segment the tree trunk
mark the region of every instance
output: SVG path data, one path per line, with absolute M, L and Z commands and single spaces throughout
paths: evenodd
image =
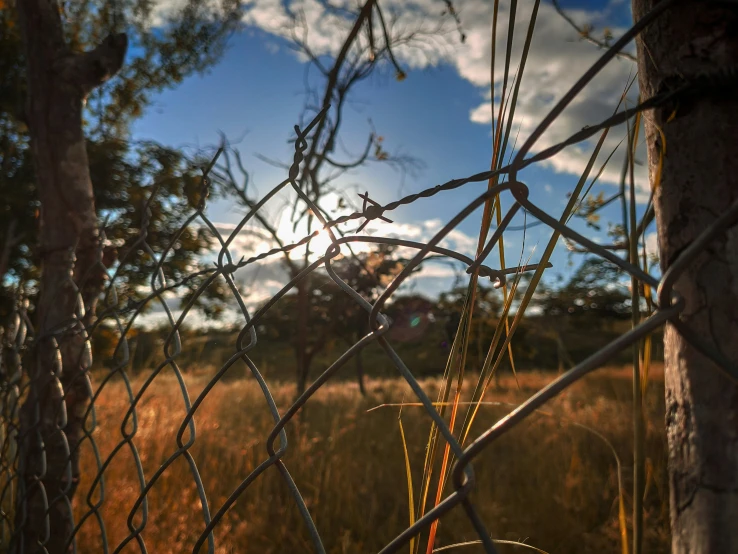
M 296 349 L 296 356 L 297 398 L 305 391 L 309 372 L 310 358 L 307 345 L 308 335 L 309 298 L 308 296 L 309 292 L 306 284 L 303 280 L 296 285 L 297 291 L 297 326 Z
M 738 553 L 738 386 L 683 338 L 668 324 L 664 336 L 665 349 L 666 423 L 668 437 L 672 543 L 672 554 Z M 664 132 L 666 149 L 661 182 L 654 195 L 662 271 L 670 267 L 681 252 L 738 197 L 738 94 L 734 84 L 732 90 L 718 95 L 715 90 L 645 114 L 651 180 L 653 184 L 663 143 L 658 128 Z M 647 99 L 665 88 L 695 75 L 738 67 L 738 4 L 685 0 L 672 4 L 638 39 L 638 71 L 642 99 Z M 738 363 L 738 229 L 732 228 L 708 247 L 679 278 L 674 289 L 687 300 L 680 318 L 694 332 L 728 358 Z M 633 13 L 636 20 L 650 10 L 657 0 L 633 0 Z
M 357 375 L 357 379 L 360 392 L 362 396 L 366 396 L 366 390 L 364 380 L 364 369 L 362 355 L 362 351 L 361 349 L 356 352 L 355 357 L 355 364 Z M 358 342 L 359 338 L 358 336 L 354 342 Z
M 557 348 L 558 374 L 561 375 L 566 370 L 570 369 L 576 365 L 570 356 L 560 332 L 554 329 L 553 333 Z
M 102 272 L 96 269 L 99 251 L 97 221 L 82 122 L 83 98 L 95 87 L 117 72 L 123 61 L 127 44 L 126 35 L 111 35 L 92 52 L 72 53 L 65 42 L 59 5 L 53 0 L 18 0 L 17 7 L 23 36 L 27 68 L 28 96 L 26 117 L 31 138 L 41 210 L 40 219 L 40 246 L 42 270 L 36 316 L 36 341 L 31 363 L 26 368 L 30 383 L 29 394 L 21 409 L 20 422 L 19 499 L 16 516 L 17 527 L 11 551 L 26 553 L 46 552 L 53 554 L 67 552 L 73 522 L 70 506 L 79 478 L 79 444 L 89 393 L 87 370 L 91 361 L 83 326 L 91 323 L 102 280 Z M 85 306 L 85 314 L 77 309 L 80 294 Z

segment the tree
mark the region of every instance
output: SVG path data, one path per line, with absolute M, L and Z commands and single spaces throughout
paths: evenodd
M 334 270 L 341 279 L 370 303 L 376 301 L 382 291 L 402 269 L 408 260 L 396 256 L 397 249 L 394 245 L 380 244 L 373 251 L 358 254 L 352 257 L 345 257 L 333 263 Z M 343 291 L 335 297 L 336 301 L 332 306 L 333 333 L 344 341 L 349 347 L 359 341 L 361 337 L 370 331 L 367 312 Z M 360 391 L 362 395 L 366 394 L 362 353 L 361 349 L 355 356 L 355 367 Z
M 395 28 L 393 21 L 376 0 L 367 0 L 358 8 L 328 6 L 329 14 L 340 16 L 340 21 L 346 24 L 346 38 L 338 49 L 327 54 L 314 53 L 307 28 L 300 13 L 292 13 L 294 25 L 293 40 L 295 49 L 309 61 L 310 69 L 318 74 L 318 85 L 308 78 L 305 109 L 301 117 L 302 127 L 324 109 L 329 110 L 317 123 L 308 140 L 308 147 L 301 157 L 299 174 L 294 178 L 290 210 L 293 230 L 308 235 L 323 226 L 331 217 L 325 201 L 333 195 L 339 196 L 339 210 L 359 209 L 354 200 L 336 184 L 340 176 L 369 162 L 389 163 L 402 168 L 411 167 L 418 162 L 407 156 L 392 155 L 385 149 L 383 138 L 372 129 L 369 133 L 363 151 L 357 154 L 335 152 L 341 147 L 340 134 L 345 117 L 345 108 L 356 86 L 382 68 L 390 66 L 399 82 L 406 78 L 406 74 L 397 61 L 393 51 L 402 46 L 424 47 L 444 41 L 443 25 L 425 22 L 415 28 L 399 25 Z M 304 390 L 311 363 L 308 315 L 310 311 L 310 279 L 301 279 L 295 283 L 297 308 L 294 325 L 296 374 L 299 394 Z M 249 177 L 236 150 L 227 147 L 221 160 L 211 175 L 225 192 L 230 192 L 250 213 L 259 203 L 249 187 Z M 310 263 L 310 242 L 303 249 L 284 253 L 284 263 L 290 279 L 296 278 Z M 264 227 L 278 246 L 284 246 L 283 237 L 278 236 L 276 225 L 261 212 L 252 215 L 260 226 Z M 292 163 L 266 160 L 288 172 Z M 340 235 L 342 230 L 334 226 L 331 232 Z M 241 179 L 236 177 L 236 172 L 241 172 Z
M 734 2 L 673 2 L 636 38 L 640 98 L 643 102 L 686 85 L 703 84 L 692 92 L 644 114 L 650 178 L 653 200 L 640 221 L 630 239 L 631 247 L 655 218 L 657 225 L 661 271 L 665 273 L 700 233 L 708 228 L 736 199 L 735 163 L 730 147 L 738 138 L 738 120 L 736 116 L 735 69 L 738 60 L 737 13 Z M 677 323 L 667 323 L 664 338 L 667 423 L 671 501 L 672 552 L 738 552 L 738 533 L 734 524 L 738 511 L 738 443 L 733 422 L 738 411 L 735 370 L 721 373 L 718 366 L 735 368 L 738 352 L 733 339 L 737 326 L 734 313 L 736 266 L 732 263 L 734 247 L 731 231 L 715 240 L 679 276 L 660 301 L 668 303 L 668 291 L 674 290 L 686 301 Z M 631 0 L 635 22 L 660 5 L 657 0 Z M 608 248 L 628 251 L 628 223 L 614 228 L 617 242 Z M 599 207 L 619 198 L 625 203 L 622 185 L 620 194 L 592 204 L 581 215 L 590 218 Z M 637 533 L 634 537 L 635 552 L 641 547 Z M 633 492 L 637 501 L 643 490 L 642 485 Z M 693 335 L 691 340 L 684 337 L 684 331 Z
M 603 322 L 610 320 L 626 320 L 631 317 L 630 296 L 620 282 L 624 276 L 623 272 L 617 267 L 606 259 L 597 257 L 587 257 L 565 285 L 559 288 L 545 288 L 539 285 L 538 305 L 545 315 L 572 317 L 578 324 L 589 327 L 600 327 Z
M 602 346 L 598 339 L 604 338 L 617 322 L 627 322 L 631 317 L 631 299 L 623 280 L 626 276 L 622 270 L 604 258 L 592 256 L 585 258 L 569 280 L 558 288 L 543 284 L 538 285 L 534 299 L 536 307 L 540 310 L 542 317 L 528 319 L 529 323 L 536 324 L 537 332 L 555 342 L 559 373 L 576 365 L 570 351 L 584 351 L 590 354 Z M 577 330 L 579 335 L 585 334 L 587 338 L 585 345 L 581 340 L 576 340 Z M 573 338 L 567 331 L 575 331 Z
M 151 8 L 141 1 L 119 3 L 119 15 L 115 16 L 108 2 L 68 3 L 60 14 L 65 40 L 72 50 L 92 49 L 116 19 L 141 46 L 134 52 L 126 51 L 130 62 L 122 66 L 113 79 L 108 79 L 85 95 L 83 126 L 96 211 L 105 222 L 104 264 L 117 267 L 120 296 L 138 296 L 136 286 L 146 283 L 156 261 L 134 246 L 143 223 L 147 221 L 147 241 L 157 252 L 165 249 L 200 200 L 201 172 L 182 152 L 145 140 L 131 141 L 128 124 L 144 111 L 153 92 L 175 85 L 188 75 L 207 69 L 222 53 L 225 39 L 235 23 L 235 11 L 223 12 L 221 19 L 196 3 L 169 17 L 169 26 L 161 31 L 150 28 Z M 26 66 L 17 9 L 14 4 L 6 5 L 0 12 L 0 72 L 4 77 L 0 84 L 0 149 L 3 154 L 0 166 L 0 195 L 4 200 L 0 213 L 0 318 L 11 313 L 19 283 L 35 305 L 41 256 L 37 236 L 41 211 L 28 127 Z M 206 233 L 193 227 L 178 238 L 167 264 L 168 278 L 179 281 L 192 267 L 193 261 L 211 242 Z M 149 201 L 149 214 L 142 208 Z
M 421 294 L 411 294 L 394 297 L 391 303 L 386 306 L 385 314 L 389 317 L 391 324 L 388 336 L 394 341 L 401 343 L 416 341 L 425 337 L 432 325 L 438 322 L 436 315 L 438 313 L 437 304 Z
M 17 0 L 0 11 L 0 73 L 0 144 L 4 152 L 0 180 L 3 196 L 8 199 L 1 211 L 3 297 L 13 285 L 28 285 L 35 309 L 35 343 L 26 366 L 30 386 L 20 413 L 19 501 L 16 512 L 17 532 L 11 547 L 14 552 L 68 552 L 73 520 L 69 511 L 79 479 L 78 457 L 90 388 L 88 370 L 91 360 L 86 330 L 96 323 L 96 306 L 105 281 L 106 268 L 119 265 L 119 256 L 127 265 L 118 282 L 131 293 L 156 262 L 136 246 L 136 232 L 148 222 L 150 243 L 168 244 L 183 221 L 184 213 L 200 202 L 201 180 L 180 153 L 150 143 L 132 144 L 127 141 L 128 122 L 142 113 L 152 92 L 173 85 L 192 72 L 204 70 L 217 59 L 238 16 L 237 1 L 227 1 L 214 10 L 196 1 L 185 2 L 176 14 L 153 14 L 151 3 L 143 0 L 59 3 L 54 0 Z M 208 244 L 207 237 L 195 229 L 186 231 L 174 253 L 174 273 L 189 271 L 194 256 Z M 154 183 L 166 195 L 142 209 Z M 158 29 L 150 24 L 158 16 L 164 16 Z M 134 53 L 127 48 L 132 39 L 138 44 Z M 109 220 L 102 234 L 100 219 Z
M 488 343 L 494 333 L 502 307 L 501 292 L 491 287 L 478 285 L 475 300 L 474 311 L 476 315 L 470 325 L 468 343 L 477 345 L 479 361 L 483 360 L 482 348 L 484 343 Z M 457 333 L 466 301 L 467 289 L 462 287 L 456 287 L 451 290 L 440 294 L 437 305 L 439 313 L 445 316 L 444 326 L 449 344 L 452 344 Z
M 265 333 L 270 339 L 289 342 L 297 355 L 303 355 L 305 359 L 304 372 L 297 375 L 298 390 L 304 390 L 309 376 L 309 370 L 316 355 L 326 347 L 328 342 L 337 337 L 349 347 L 356 343 L 365 334 L 369 332 L 367 312 L 325 273 L 315 271 L 306 278 L 309 293 L 306 320 L 310 331 L 306 345 L 297 341 L 294 332 L 294 322 L 303 308 L 299 304 L 299 291 L 286 295 L 264 315 L 260 323 L 264 328 Z M 383 289 L 402 268 L 406 260 L 395 256 L 396 246 L 381 244 L 374 250 L 340 258 L 332 262 L 332 268 L 340 278 L 369 302 L 375 301 Z M 365 394 L 364 377 L 362 359 L 359 351 L 355 357 L 357 378 L 361 393 Z
M 653 192 L 662 271 L 667 272 L 686 247 L 738 199 L 738 164 L 733 149 L 738 140 L 738 99 L 735 69 L 738 65 L 738 12 L 735 3 L 686 1 L 675 2 L 638 37 L 638 74 L 642 99 L 708 74 L 712 83 L 724 83 L 717 91 L 708 91 L 652 111 L 645 119 L 651 185 L 656 184 L 661 150 L 665 149 L 660 184 Z M 669 448 L 672 548 L 673 554 L 738 552 L 738 384 L 670 324 L 666 324 L 665 343 L 666 422 Z M 736 262 L 736 233 L 733 228 L 713 241 L 677 278 L 673 288 L 687 302 L 679 317 L 680 323 L 735 365 L 738 360 L 738 316 L 735 308 L 738 303 L 738 266 Z M 636 21 L 658 3 L 653 0 L 633 0 L 633 14 Z

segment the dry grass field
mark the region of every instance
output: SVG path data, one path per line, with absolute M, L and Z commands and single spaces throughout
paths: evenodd
M 617 464 L 607 439 L 621 461 L 626 510 L 629 520 L 632 454 L 631 380 L 628 368 L 599 370 L 553 401 L 546 410 L 491 446 L 474 464 L 478 484 L 472 498 L 495 539 L 523 541 L 549 553 L 621 552 L 618 507 Z M 289 447 L 283 460 L 301 490 L 330 554 L 376 552 L 408 525 L 407 481 L 397 407 L 370 408 L 413 398 L 408 387 L 398 380 L 369 380 L 369 395 L 363 399 L 354 383 L 328 383 L 287 428 Z M 265 441 L 273 424 L 259 388 L 253 378 L 219 382 L 196 414 L 197 438 L 190 451 L 199 468 L 213 514 L 247 474 L 266 458 Z M 277 553 L 312 552 L 310 539 L 285 484 L 275 468 L 270 468 L 243 493 L 216 530 L 216 553 Z M 204 526 L 197 492 L 186 460 L 181 456 L 165 471 L 150 492 L 148 520 L 141 536 L 149 552 L 158 554 L 190 552 Z M 646 446 L 648 482 L 645 503 L 645 552 L 665 552 L 669 542 L 663 388 L 663 376 L 654 368 L 646 400 L 648 425 Z M 176 434 L 185 410 L 178 383 L 170 369 L 159 376 L 140 401 L 135 441 L 148 479 L 176 449 Z M 140 489 L 128 446 L 123 446 L 105 472 L 105 504 L 101 510 L 111 550 L 128 534 L 126 519 Z M 103 461 L 121 440 L 121 421 L 127 407 L 125 387 L 121 381 L 108 383 L 96 403 L 98 426 L 93 435 Z M 430 419 L 421 408 L 406 406 L 401 413 L 416 488 L 420 482 Z M 518 404 L 555 377 L 553 373 L 521 373 L 518 386 L 512 377 L 505 377 L 487 395 L 486 401 Z M 477 538 L 460 508 L 441 520 L 436 548 Z M 94 516 L 87 518 L 79 532 L 78 550 L 84 554 L 102 551 L 99 527 Z M 475 435 L 504 415 L 510 406 L 484 405 L 473 429 Z M 272 390 L 282 413 L 294 395 L 294 386 L 275 383 Z M 209 377 L 206 371 L 185 377 L 193 400 Z M 89 476 L 96 463 L 88 441 L 83 450 L 83 473 Z M 76 512 L 81 517 L 91 480 L 88 476 L 80 485 Z M 434 399 L 440 381 L 424 380 L 423 386 Z M 519 546 L 500 545 L 501 553 L 533 551 Z M 470 545 L 449 550 L 472 553 L 481 551 L 481 547 Z M 121 552 L 141 552 L 140 547 L 132 540 Z M 134 393 L 144 380 L 134 380 Z

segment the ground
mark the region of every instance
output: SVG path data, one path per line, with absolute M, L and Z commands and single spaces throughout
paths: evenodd
M 591 375 L 551 403 L 546 410 L 495 443 L 473 464 L 478 481 L 472 499 L 495 539 L 524 541 L 549 553 L 620 552 L 617 463 L 608 441 L 621 460 L 626 512 L 629 521 L 632 456 L 631 380 L 628 369 L 603 369 Z M 329 553 L 377 552 L 408 525 L 407 481 L 397 407 L 370 408 L 413 399 L 408 387 L 398 380 L 369 380 L 369 396 L 362 398 L 355 383 L 327 383 L 287 428 L 289 445 L 283 461 L 299 486 Z M 217 383 L 196 413 L 196 440 L 191 448 L 213 515 L 247 474 L 268 457 L 264 444 L 273 424 L 255 379 L 241 379 Z M 313 552 L 310 540 L 290 493 L 275 468 L 271 468 L 246 489 L 215 529 L 216 552 Z M 150 553 L 190 552 L 205 526 L 193 474 L 184 456 L 179 456 L 150 490 L 147 520 L 141 535 Z M 147 479 L 177 450 L 176 437 L 185 410 L 180 386 L 171 369 L 165 369 L 138 403 L 135 442 Z M 645 553 L 667 551 L 669 540 L 662 370 L 656 367 L 651 373 L 647 399 L 647 472 Z M 129 535 L 126 518 L 141 490 L 130 449 L 125 443 L 105 471 L 105 502 L 100 510 L 109 543 L 114 548 Z M 121 423 L 129 402 L 122 380 L 108 382 L 96 402 L 98 427 L 92 433 L 102 461 L 122 442 Z M 430 420 L 420 407 L 405 406 L 402 415 L 417 502 Z M 491 402 L 518 404 L 555 377 L 555 372 L 525 372 L 517 381 L 507 376 L 484 399 Z M 460 508 L 441 520 L 436 547 L 477 538 Z M 78 521 L 99 498 L 99 488 L 87 498 L 96 462 L 89 440 L 83 450 L 84 475 L 76 508 Z M 100 552 L 100 528 L 93 514 L 80 527 L 78 547 L 81 552 Z M 511 406 L 484 404 L 473 429 L 474 436 L 503 416 Z M 213 373 L 204 369 L 185 377 L 193 402 Z M 270 384 L 281 414 L 294 396 L 293 385 Z M 421 383 L 434 399 L 441 381 L 432 378 Z M 141 552 L 134 539 L 121 552 Z M 521 552 L 521 547 L 500 545 L 500 552 Z M 143 376 L 133 381 L 134 394 L 144 383 Z M 463 552 L 480 552 L 480 547 L 469 546 Z M 140 526 L 140 513 L 131 522 Z

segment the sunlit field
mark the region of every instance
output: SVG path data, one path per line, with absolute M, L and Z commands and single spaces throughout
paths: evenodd
M 621 552 L 617 462 L 607 440 L 621 460 L 626 512 L 630 528 L 633 430 L 631 411 L 632 386 L 628 369 L 606 369 L 592 374 L 550 403 L 546 412 L 533 417 L 487 449 L 473 465 L 478 482 L 471 498 L 495 539 L 524 542 L 550 553 Z M 362 398 L 355 383 L 328 383 L 307 404 L 307 409 L 287 426 L 289 445 L 284 461 L 303 494 L 329 553 L 377 552 L 409 524 L 406 470 L 396 406 L 374 408 L 384 404 L 415 400 L 405 383 L 387 379 L 368 381 L 368 396 Z M 264 444 L 273 424 L 265 401 L 253 378 L 219 382 L 196 413 L 197 438 L 190 450 L 202 477 L 212 513 L 216 512 L 245 476 L 268 457 Z M 246 489 L 215 530 L 216 553 L 262 552 L 267 553 L 313 552 L 312 544 L 291 495 L 276 468 L 270 468 Z M 181 456 L 165 471 L 150 492 L 148 520 L 141 535 L 149 553 L 190 552 L 205 526 L 195 484 L 187 461 Z M 645 552 L 664 552 L 669 548 L 668 497 L 664 427 L 663 379 L 660 367 L 653 370 L 645 404 L 648 423 L 646 438 L 647 476 L 645 503 Z M 134 438 L 148 480 L 176 449 L 176 435 L 185 410 L 179 385 L 171 370 L 163 372 L 145 394 L 138 407 L 138 430 Z M 127 517 L 140 491 L 130 449 L 124 444 L 105 472 L 105 502 L 100 510 L 111 550 L 128 536 Z M 127 394 L 122 381 L 107 383 L 96 403 L 98 426 L 93 435 L 103 461 L 122 440 L 121 422 L 127 406 Z M 419 488 L 430 419 L 420 407 L 404 406 L 402 416 L 415 488 Z M 518 404 L 555 377 L 555 373 L 525 372 L 517 380 L 505 375 L 485 399 L 490 402 Z M 441 520 L 436 548 L 477 538 L 460 507 Z M 83 468 L 76 509 L 77 520 L 84 515 L 96 460 L 88 440 L 83 448 Z M 84 521 L 78 535 L 78 550 L 83 553 L 101 552 L 101 532 L 94 514 Z M 472 429 L 475 437 L 511 409 L 508 405 L 484 404 Z M 294 397 L 294 386 L 276 383 L 271 389 L 282 413 Z M 185 377 L 193 400 L 209 379 L 207 371 Z M 423 380 L 423 388 L 435 399 L 440 380 Z M 534 552 L 521 546 L 499 544 L 500 552 Z M 479 553 L 482 547 L 470 544 L 449 551 Z M 121 552 L 141 552 L 134 538 Z M 134 393 L 142 386 L 143 378 L 133 382 Z M 142 518 L 138 514 L 131 523 L 138 526 Z M 96 492 L 88 499 L 94 503 L 100 495 Z M 469 386 L 476 381 L 467 375 Z

